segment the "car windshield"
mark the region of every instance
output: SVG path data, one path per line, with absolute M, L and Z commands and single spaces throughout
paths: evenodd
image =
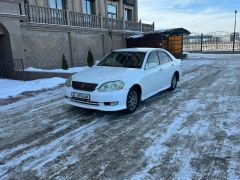
M 146 53 L 144 52 L 112 52 L 101 61 L 98 65 L 99 66 L 108 66 L 115 67 L 132 68 L 141 68 L 143 63 L 144 59 Z

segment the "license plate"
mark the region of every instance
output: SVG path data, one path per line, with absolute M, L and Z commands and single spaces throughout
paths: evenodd
M 88 94 L 74 92 L 72 94 L 72 98 L 76 98 L 82 100 L 90 100 L 90 95 Z

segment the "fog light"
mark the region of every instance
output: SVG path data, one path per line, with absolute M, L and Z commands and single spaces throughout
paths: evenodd
M 113 106 L 118 105 L 119 102 L 105 102 L 104 105 L 109 106 Z
M 110 105 L 113 106 L 118 105 L 118 102 L 111 102 Z

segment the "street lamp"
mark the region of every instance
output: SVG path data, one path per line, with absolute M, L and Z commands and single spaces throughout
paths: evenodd
M 234 28 L 234 32 L 233 36 L 234 34 L 233 39 L 233 53 L 235 50 L 235 44 L 236 30 L 236 22 L 237 10 L 235 10 L 235 19 Z

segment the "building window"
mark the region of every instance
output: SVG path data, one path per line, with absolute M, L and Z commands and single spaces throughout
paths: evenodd
M 117 5 L 107 4 L 107 16 L 108 18 L 117 19 Z
M 82 0 L 83 13 L 86 14 L 95 14 L 95 13 L 94 10 L 95 12 L 94 7 L 94 1 L 92 0 Z
M 65 9 L 65 4 L 64 0 L 50 0 L 50 8 L 59 9 Z
M 133 13 L 131 9 L 125 9 L 124 12 L 124 17 L 126 18 L 123 18 L 127 21 L 133 21 Z

